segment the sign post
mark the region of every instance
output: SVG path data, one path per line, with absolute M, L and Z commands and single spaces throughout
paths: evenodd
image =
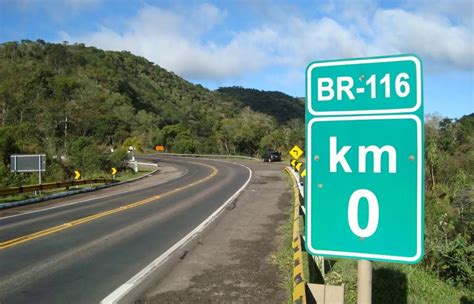
M 14 154 L 10 156 L 11 163 L 10 168 L 11 166 L 11 172 L 38 172 L 38 181 L 41 186 L 42 182 L 42 174 L 46 169 L 46 154 Z M 41 193 L 41 190 L 38 192 Z
M 358 295 L 357 296 L 357 303 L 371 303 L 372 287 L 372 263 L 367 260 L 358 260 L 358 268 L 357 291 Z
M 424 176 L 422 82 L 420 60 L 412 55 L 318 62 L 308 65 L 306 77 L 307 94 L 306 103 L 306 133 L 307 181 L 305 197 L 307 214 L 306 231 L 306 244 L 308 252 L 314 255 L 405 263 L 416 263 L 423 257 L 423 202 Z M 359 270 L 367 280 L 371 282 L 370 262 L 361 262 Z

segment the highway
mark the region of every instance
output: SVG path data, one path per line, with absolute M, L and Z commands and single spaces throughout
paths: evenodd
M 198 159 L 152 158 L 162 166 L 173 166 L 182 172 L 181 177 L 158 185 L 124 193 L 62 206 L 55 208 L 47 208 L 0 218 L 0 303 L 97 303 L 123 284 L 191 231 L 208 217 L 247 182 L 251 175 L 249 168 L 229 162 Z M 101 191 L 97 191 L 95 195 L 100 196 Z

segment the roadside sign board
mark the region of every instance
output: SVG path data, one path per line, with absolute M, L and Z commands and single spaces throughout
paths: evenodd
M 75 170 L 74 173 L 74 180 L 79 180 L 81 176 L 81 172 L 77 170 Z
M 156 145 L 155 148 L 156 151 L 160 152 L 164 152 L 165 150 L 165 146 L 161 145 Z
M 298 159 L 302 156 L 303 152 L 303 151 L 299 146 L 295 145 L 289 152 L 289 153 L 293 158 L 297 160 Z
M 388 68 L 383 67 L 383 58 L 363 59 L 361 63 L 354 64 L 354 60 L 348 60 L 349 64 L 345 67 L 337 60 L 332 71 L 330 61 L 320 65 L 324 71 L 318 71 L 319 63 L 313 63 L 308 67 L 307 82 L 306 133 L 307 180 L 305 194 L 307 215 L 306 228 L 307 251 L 314 255 L 410 263 L 417 263 L 423 257 L 423 200 L 424 176 L 423 115 L 420 72 L 415 67 L 421 67 L 419 60 L 413 56 L 399 56 L 401 58 L 387 57 Z M 382 86 L 383 93 L 393 97 L 395 77 L 390 77 L 392 69 L 397 74 L 406 73 L 406 91 L 419 93 L 405 95 L 405 104 L 400 105 L 398 99 L 378 98 L 369 103 L 366 94 L 354 95 L 354 100 L 324 100 L 325 94 L 317 93 L 319 80 L 313 76 L 325 78 L 352 77 L 357 80 L 361 75 L 380 75 L 392 81 L 389 94 Z M 335 79 L 333 89 L 336 97 L 339 89 Z M 393 67 L 392 62 L 398 62 L 403 69 Z M 323 96 L 323 101 L 315 99 L 309 96 Z
M 307 112 L 312 116 L 335 115 L 345 115 L 411 113 L 416 111 L 421 107 L 422 97 L 421 63 L 418 58 L 412 55 L 396 56 L 346 60 L 322 62 L 316 62 L 309 65 L 307 71 Z
M 30 155 L 31 154 L 26 154 L 18 155 L 20 154 L 15 154 L 10 156 L 11 164 L 11 172 L 44 172 L 46 169 L 46 154 L 36 154 Z

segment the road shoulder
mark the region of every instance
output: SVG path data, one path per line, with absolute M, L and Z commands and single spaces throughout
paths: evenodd
M 197 303 L 201 302 L 212 303 L 230 302 L 235 303 L 284 303 L 288 298 L 283 284 L 283 280 L 273 256 L 277 246 L 278 228 L 287 217 L 287 212 L 291 206 L 291 197 L 286 178 L 282 172 L 283 165 L 276 163 L 268 164 L 243 162 L 253 170 L 253 177 L 250 183 L 238 198 L 228 208 L 213 229 L 200 239 L 197 246 L 189 252 L 184 253 L 179 263 L 167 276 L 162 278 L 154 287 L 142 296 L 138 302 L 145 303 Z

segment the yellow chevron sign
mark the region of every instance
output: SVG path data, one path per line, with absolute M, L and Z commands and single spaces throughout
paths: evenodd
M 297 162 L 295 159 L 290 162 L 293 167 L 295 167 Z
M 302 177 L 305 177 L 306 175 L 306 169 L 305 169 L 301 172 L 300 176 Z
M 80 171 L 76 170 L 74 172 L 75 176 L 74 174 L 74 180 L 76 180 L 80 179 L 81 175 Z
M 111 174 L 114 175 L 117 173 L 117 169 L 113 167 L 111 169 Z
M 301 166 L 304 164 L 300 162 L 298 162 L 295 166 L 296 170 L 299 172 L 301 168 Z

